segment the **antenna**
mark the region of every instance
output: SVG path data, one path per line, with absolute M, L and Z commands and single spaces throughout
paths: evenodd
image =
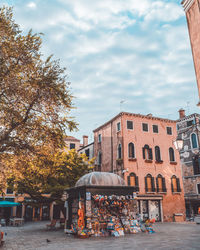
M 122 106 L 125 101 L 126 100 L 121 100 L 120 103 L 120 113 L 122 110 Z
M 186 106 L 188 114 L 189 116 L 190 112 L 190 103 L 191 102 L 187 101 L 187 105 Z

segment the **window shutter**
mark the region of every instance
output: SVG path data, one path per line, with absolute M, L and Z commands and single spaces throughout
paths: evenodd
M 171 178 L 171 189 L 173 193 L 174 191 L 173 182 Z
M 142 148 L 143 152 L 143 159 L 145 159 L 145 148 L 144 147 Z
M 158 177 L 156 177 L 156 184 L 157 192 L 161 191 L 159 189 L 158 181 Z
M 154 177 L 152 177 L 152 192 L 155 192 L 155 188 Z
M 130 176 L 128 176 L 127 179 L 128 186 L 130 186 Z
M 163 176 L 162 181 L 162 191 L 165 192 L 167 191 L 166 188 L 165 178 Z
M 180 183 L 180 182 L 179 178 L 176 179 L 177 183 L 177 192 L 181 192 Z
M 149 148 L 149 159 L 152 160 L 153 160 L 152 150 L 153 149 Z
M 147 181 L 147 177 L 145 177 L 145 189 L 146 193 L 148 190 Z
M 139 186 L 138 180 L 138 176 L 136 176 L 136 186 Z

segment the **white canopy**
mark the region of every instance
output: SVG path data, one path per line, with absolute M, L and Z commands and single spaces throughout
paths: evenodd
M 126 186 L 125 182 L 121 177 L 116 174 L 107 172 L 91 172 L 81 177 L 77 182 L 75 186 L 78 187 L 78 186 L 82 186 L 86 185 L 86 186 L 90 185 L 90 186 L 94 185 L 101 186 Z

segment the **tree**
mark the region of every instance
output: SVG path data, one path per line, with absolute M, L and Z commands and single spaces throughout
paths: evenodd
M 48 198 L 49 202 L 61 199 L 63 192 L 66 188 L 73 187 L 79 178 L 93 169 L 93 160 L 89 161 L 84 153 L 80 155 L 73 149 L 69 151 L 64 151 L 59 149 L 55 149 L 48 145 L 43 147 L 40 156 L 39 154 L 31 156 L 24 157 L 24 155 L 19 156 L 11 155 L 13 156 L 7 155 L 7 162 L 3 162 L 11 168 L 9 178 L 13 181 L 14 185 L 14 189 L 17 193 L 22 194 L 27 194 L 34 200 L 38 202 L 42 202 Z M 15 168 L 15 171 L 11 170 Z
M 28 34 L 23 35 L 18 25 L 14 22 L 13 17 L 12 9 L 4 7 L 0 9 L 0 161 L 4 152 L 14 154 L 21 154 L 22 150 L 25 154 L 29 151 L 33 152 L 38 149 L 38 145 L 43 145 L 48 143 L 52 143 L 58 147 L 63 144 L 63 140 L 66 129 L 72 130 L 77 126 L 71 117 L 69 117 L 69 112 L 72 108 L 72 96 L 69 91 L 69 84 L 66 80 L 65 69 L 60 67 L 59 61 L 52 60 L 52 55 L 43 62 L 40 50 L 42 43 L 41 34 L 32 34 L 31 30 Z

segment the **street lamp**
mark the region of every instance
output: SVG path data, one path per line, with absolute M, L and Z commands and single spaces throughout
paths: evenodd
M 183 140 L 179 137 L 178 136 L 174 142 L 173 142 L 176 149 L 179 151 L 183 148 Z

